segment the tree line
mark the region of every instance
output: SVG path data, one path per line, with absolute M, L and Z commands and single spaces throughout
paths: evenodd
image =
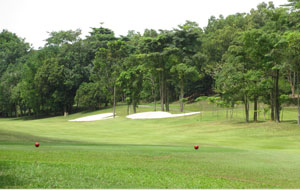
M 246 122 L 249 122 L 249 104 L 253 102 L 254 112 L 253 121 L 257 121 L 258 103 L 262 103 L 270 109 L 271 119 L 280 123 L 280 113 L 283 103 L 293 103 L 298 105 L 298 123 L 300 122 L 299 95 L 300 26 L 300 5 L 299 0 L 289 0 L 289 4 L 276 8 L 272 2 L 259 4 L 256 9 L 252 9 L 249 13 L 239 13 L 225 17 L 221 15 L 217 18 L 213 16 L 209 18 L 208 25 L 203 28 L 199 27 L 196 22 L 189 21 L 171 30 L 160 30 L 146 29 L 143 34 L 130 30 L 126 36 L 116 37 L 111 29 L 101 26 L 97 28 L 91 28 L 89 35 L 82 39 L 80 29 L 76 30 L 50 32 L 44 46 L 36 50 L 15 34 L 4 29 L 0 34 L 0 116 L 7 117 L 30 115 L 55 115 L 72 113 L 81 109 L 97 109 L 111 105 L 115 108 L 116 102 L 125 102 L 133 107 L 134 113 L 140 101 L 153 102 L 156 109 L 169 112 L 169 103 L 179 100 L 181 112 L 185 101 L 192 101 L 201 96 L 218 95 L 227 107 L 233 107 L 239 102 L 243 102 L 246 116 Z M 160 108 L 156 108 L 158 101 Z

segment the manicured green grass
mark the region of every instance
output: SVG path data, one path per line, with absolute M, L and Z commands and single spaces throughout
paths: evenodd
M 101 113 L 111 112 L 111 109 L 92 112 L 74 114 L 67 117 L 57 117 L 33 120 L 27 118 L 0 119 L 0 188 L 300 188 L 300 130 L 295 121 L 297 113 L 295 109 L 285 109 L 284 116 L 285 120 L 279 124 L 263 120 L 262 114 L 259 119 L 263 122 L 245 124 L 242 110 L 236 110 L 233 115 L 233 119 L 226 119 L 226 110 L 221 110 L 214 112 L 207 107 L 202 116 L 197 115 L 166 119 L 144 120 L 131 120 L 126 118 L 126 106 L 118 106 L 117 111 L 118 117 L 114 119 L 89 122 L 69 122 L 70 119 Z M 198 104 L 191 104 L 184 107 L 190 111 L 198 111 Z M 152 107 L 139 107 L 138 112 L 151 111 Z M 170 106 L 175 114 L 179 105 L 175 104 Z M 33 147 L 36 141 L 40 142 L 40 148 Z M 194 144 L 199 144 L 199 150 L 192 149 Z

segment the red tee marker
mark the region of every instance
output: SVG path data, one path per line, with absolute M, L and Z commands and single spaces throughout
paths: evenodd
M 39 147 L 40 144 L 37 142 L 35 143 L 35 147 Z
M 200 147 L 198 145 L 194 145 L 194 149 L 198 150 L 197 149 Z

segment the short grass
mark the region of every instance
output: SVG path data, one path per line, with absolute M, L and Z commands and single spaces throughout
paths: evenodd
M 266 120 L 260 115 L 261 122 L 244 124 L 243 109 L 238 109 L 233 112 L 233 118 L 226 119 L 226 110 L 220 110 L 207 105 L 202 115 L 197 115 L 166 119 L 144 120 L 131 120 L 126 118 L 126 106 L 118 106 L 117 111 L 118 117 L 114 119 L 89 122 L 69 122 L 70 119 L 101 113 L 111 112 L 111 108 L 94 112 L 84 112 L 71 115 L 67 117 L 57 117 L 32 120 L 28 118 L 0 119 L 0 188 L 147 188 L 300 188 L 300 128 L 296 124 L 296 109 L 285 109 L 283 123 L 277 124 Z M 184 109 L 191 111 L 197 111 L 201 108 L 199 104 L 187 104 Z M 152 104 L 138 108 L 139 112 L 152 110 Z M 178 104 L 171 105 L 172 112 L 177 113 Z M 36 141 L 40 142 L 40 148 L 33 147 Z M 199 144 L 199 150 L 192 149 L 194 144 Z

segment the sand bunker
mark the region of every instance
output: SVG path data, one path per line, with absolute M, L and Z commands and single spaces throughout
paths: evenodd
M 105 114 L 100 114 L 89 116 L 76 119 L 72 120 L 68 120 L 71 121 L 95 121 L 100 120 L 109 119 L 113 118 L 113 113 L 103 113 Z
M 127 118 L 134 119 L 151 119 L 168 118 L 185 116 L 197 114 L 201 113 L 199 112 L 193 112 L 181 114 L 173 114 L 166 112 L 156 111 L 158 112 L 146 112 L 129 115 L 128 114 Z M 113 113 L 103 113 L 105 114 L 100 114 L 84 117 L 76 119 L 70 120 L 68 121 L 95 121 L 100 120 L 109 119 L 113 118 Z
M 173 114 L 166 112 L 156 111 L 158 112 L 146 112 L 134 114 L 127 116 L 127 118 L 134 119 L 152 119 L 165 118 L 178 117 L 192 115 L 201 113 L 199 112 L 195 112 L 180 114 Z

